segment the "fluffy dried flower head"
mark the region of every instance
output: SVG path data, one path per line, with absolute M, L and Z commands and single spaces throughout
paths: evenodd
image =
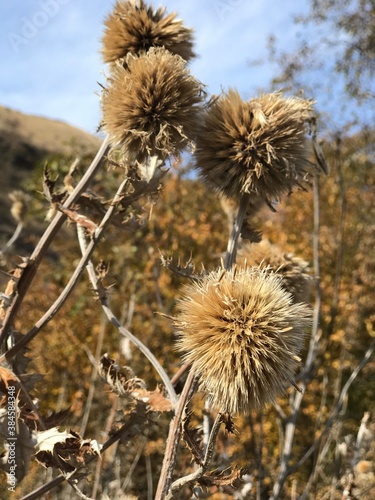
M 148 155 L 156 155 L 163 159 L 170 155 L 180 153 L 189 143 L 196 132 L 197 115 L 200 109 L 199 105 L 203 99 L 202 85 L 191 75 L 182 58 L 162 48 L 156 48 L 138 56 L 129 55 L 125 66 L 120 63 L 116 64 L 108 80 L 107 86 L 103 91 L 101 100 L 103 116 L 103 127 L 109 135 L 112 146 L 119 146 L 130 160 L 144 161 Z
M 28 205 L 29 199 L 28 195 L 22 191 L 18 190 L 14 190 L 13 192 L 9 193 L 9 197 L 12 202 L 11 210 L 11 214 L 17 222 L 21 222 L 24 220 Z
M 127 1 L 117 1 L 113 10 L 104 22 L 106 27 L 102 41 L 103 45 L 102 53 L 105 62 L 112 62 L 125 57 L 129 53 L 137 54 L 152 47 L 164 47 L 174 54 L 179 54 L 186 62 L 194 56 L 192 34 L 192 30 L 185 27 L 180 19 L 176 19 L 176 13 L 166 15 L 164 8 L 153 9 L 142 0 L 129 0 Z
M 283 253 L 279 248 L 272 244 L 267 240 L 263 240 L 258 244 L 245 243 L 239 249 L 237 255 L 237 262 L 239 265 L 258 266 L 267 267 L 282 277 L 282 285 L 292 296 L 294 302 L 309 302 L 309 298 L 311 290 L 312 278 L 309 272 L 309 266 L 307 262 L 291 253 Z
M 230 271 L 219 270 L 208 275 L 201 281 L 187 286 L 183 298 L 178 302 L 179 313 L 175 320 L 175 325 L 179 334 L 178 349 L 184 352 L 184 360 L 192 365 L 192 369 L 200 376 L 201 389 L 208 393 L 214 406 L 219 410 L 234 413 L 247 413 L 273 400 L 293 382 L 295 370 L 299 361 L 298 356 L 303 346 L 305 329 L 310 323 L 310 309 L 304 304 L 294 304 L 290 294 L 282 288 L 280 277 L 268 270 L 257 267 L 234 269 Z
M 243 101 L 236 90 L 232 90 L 220 97 L 209 106 L 197 141 L 196 160 L 202 176 L 206 182 L 228 197 L 237 197 L 242 193 L 254 193 L 267 200 L 279 199 L 282 194 L 289 192 L 304 179 L 309 161 L 309 149 L 306 137 L 306 123 L 312 118 L 312 102 L 297 98 L 285 98 L 279 93 L 267 94 L 249 101 Z

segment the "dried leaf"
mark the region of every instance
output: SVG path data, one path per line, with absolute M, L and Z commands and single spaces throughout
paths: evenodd
M 51 203 L 54 195 L 54 190 L 56 182 L 56 180 L 53 181 L 50 177 L 48 168 L 48 164 L 46 164 L 43 171 L 43 193 L 46 199 Z
M 18 413 L 18 406 L 19 402 L 18 398 L 20 391 L 20 386 L 16 375 L 12 371 L 0 366 L 0 407 L 8 407 L 8 400 L 10 397 L 13 405 L 13 400 Z
M 3 392 L 5 395 L 8 391 L 9 385 L 14 386 L 18 384 L 18 380 L 15 374 L 11 371 L 5 368 L 0 366 L 0 392 Z
M 222 416 L 222 422 L 224 423 L 226 431 L 231 434 L 235 434 L 236 432 L 235 426 L 232 418 L 230 414 L 228 413 L 223 413 Z
M 135 377 L 134 373 L 130 367 L 122 367 L 122 369 L 116 364 L 114 359 L 110 358 L 107 353 L 101 357 L 99 368 L 99 373 L 119 396 L 127 396 L 139 401 L 145 402 L 149 410 L 159 412 L 171 411 L 172 408 L 171 403 L 165 396 L 161 389 L 158 386 L 155 391 L 147 391 L 145 382 L 141 379 Z
M 106 276 L 109 270 L 109 264 L 105 261 L 104 260 L 100 260 L 99 264 L 97 265 L 95 269 L 98 280 L 102 281 Z
M 117 434 L 119 437 L 121 442 L 124 443 L 133 440 L 136 435 L 143 433 L 147 425 L 149 428 L 149 421 L 146 404 L 141 401 L 133 400 L 135 404 L 130 411 L 126 409 L 119 413 L 121 417 L 116 422 L 110 433 L 112 437 Z
M 86 229 L 87 233 L 92 236 L 97 228 L 97 226 L 92 220 L 87 217 L 83 215 L 78 213 L 77 210 L 73 210 L 65 208 L 59 203 L 58 209 L 63 213 L 73 222 L 82 227 Z
M 245 220 L 241 229 L 241 235 L 244 240 L 248 240 L 252 243 L 259 243 L 262 239 L 262 232 L 257 230 L 249 225 L 248 221 Z
M 314 136 L 312 142 L 313 145 L 313 149 L 316 161 L 319 166 L 323 172 L 327 175 L 329 175 L 330 171 L 329 165 L 328 164 L 325 158 L 325 156 L 321 147 L 321 146 L 317 140 Z
M 171 401 L 166 398 L 163 391 L 158 386 L 155 391 L 148 391 L 145 389 L 136 389 L 130 392 L 131 396 L 138 400 L 142 401 L 147 404 L 149 410 L 157 412 L 167 412 L 172 410 L 172 406 Z
M 27 344 L 21 349 L 13 359 L 12 364 L 13 369 L 17 373 L 25 373 L 29 363 L 30 363 L 30 358 L 25 355 L 30 349 Z M 12 339 L 12 344 L 14 345 L 18 342 L 23 338 L 24 334 L 17 331 L 12 331 L 11 337 Z
M 48 169 L 48 164 L 46 164 L 44 168 L 43 175 L 43 193 L 46 199 L 53 205 L 61 203 L 65 199 L 66 195 L 66 190 L 59 193 L 55 193 L 55 187 L 57 179 L 53 180 L 50 177 Z
M 57 427 L 63 423 L 69 414 L 70 413 L 70 409 L 68 407 L 67 409 L 59 411 L 60 412 L 53 413 L 47 417 L 44 417 L 43 420 L 45 427 L 47 430 L 53 428 L 53 427 Z
M 222 472 L 216 475 L 213 473 L 207 474 L 197 480 L 201 485 L 206 487 L 214 485 L 217 486 L 233 486 L 234 481 L 241 479 L 243 475 L 247 472 L 245 468 L 240 468 L 234 467 L 231 473 L 226 475 Z
M 145 389 L 146 387 L 144 381 L 135 377 L 134 373 L 130 367 L 122 367 L 122 369 L 116 364 L 114 359 L 110 358 L 107 353 L 102 356 L 99 365 L 99 373 L 111 387 L 113 391 L 120 396 L 131 396 L 131 392 L 137 389 Z
M 36 436 L 37 439 L 36 452 L 35 456 L 38 461 L 47 468 L 48 467 L 58 468 L 63 472 L 68 473 L 72 472 L 77 468 L 83 465 L 87 456 L 100 454 L 100 446 L 96 441 L 84 440 L 78 434 L 73 431 L 68 432 L 66 431 L 61 432 L 55 427 L 46 431 L 38 432 Z
M 44 377 L 43 375 L 34 373 L 35 374 L 23 374 L 19 375 L 19 379 L 22 383 L 24 389 L 25 389 L 29 392 L 33 390 L 36 383 L 43 379 Z
M 11 402 L 15 407 L 17 414 L 17 422 L 22 421 L 32 430 L 36 428 L 38 419 L 33 410 L 33 408 L 30 402 L 31 397 L 29 397 L 25 391 L 32 390 L 34 385 L 42 376 L 37 374 L 27 375 L 22 375 L 18 378 L 13 372 L 3 367 L 0 367 L 0 384 L 1 406 L 7 406 Z
M 162 266 L 179 276 L 195 280 L 199 280 L 207 274 L 204 266 L 200 274 L 194 274 L 195 266 L 191 258 L 182 266 L 179 260 L 177 264 L 173 263 L 173 257 L 164 257 L 161 253 L 160 257 Z

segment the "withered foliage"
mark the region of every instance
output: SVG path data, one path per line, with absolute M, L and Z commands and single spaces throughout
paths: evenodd
M 46 164 L 31 192 L 39 192 L 42 176 L 44 200 L 37 203 L 18 190 L 10 193 L 12 217 L 20 228 L 32 224 L 12 257 L 9 244 L 0 255 L 7 268 L 0 300 L 1 346 L 0 387 L 0 469 L 8 482 L 15 478 L 20 497 L 35 487 L 52 488 L 32 459 L 63 474 L 56 479 L 69 481 L 56 495 L 71 497 L 71 486 L 84 498 L 146 496 L 160 500 L 180 491 L 181 497 L 200 496 L 210 498 L 355 497 L 367 500 L 374 498 L 374 427 L 370 411 L 373 398 L 371 354 L 374 350 L 373 255 L 374 219 L 372 162 L 364 132 L 351 140 L 338 138 L 328 147 L 335 174 L 324 181 L 317 174 L 330 170 L 316 133 L 313 101 L 276 93 L 260 95 L 245 102 L 234 88 L 204 104 L 203 86 L 187 69 L 186 62 L 193 57 L 192 32 L 175 16 L 140 0 L 118 1 L 106 20 L 102 52 L 110 73 L 102 92 L 103 128 L 109 136 L 101 150 L 107 165 L 83 163 L 92 185 L 78 181 L 77 161 Z M 194 165 L 202 175 L 198 180 L 178 157 L 190 146 L 195 150 Z M 227 238 L 228 230 L 241 238 L 235 265 L 227 256 L 236 254 L 237 240 Z M 301 192 L 291 198 L 283 196 L 310 185 L 313 178 L 315 193 Z M 31 243 L 37 247 L 31 258 L 18 258 Z M 306 338 L 312 321 L 311 299 L 315 304 L 312 336 Z M 47 205 L 49 225 L 41 237 Z M 86 268 L 91 285 L 79 278 Z M 15 452 L 8 434 L 14 428 Z M 0 496 L 7 494 L 5 481 L 0 486 Z M 100 307 L 108 319 L 100 321 Z M 10 458 L 18 464 L 13 470 Z
M 182 433 L 182 437 L 186 445 L 190 451 L 194 460 L 198 465 L 202 465 L 203 461 L 203 442 L 202 429 L 199 429 L 190 427 L 190 423 L 192 415 L 192 411 L 188 411 L 185 415 L 182 422 L 182 427 L 183 431 Z
M 198 480 L 199 484 L 206 488 L 214 485 L 218 487 L 229 486 L 239 486 L 241 483 L 241 479 L 246 472 L 245 468 L 240 469 L 235 467 L 232 471 L 218 472 L 213 472 L 206 474 Z
M 153 391 L 147 391 L 145 382 L 135 376 L 133 370 L 129 367 L 123 367 L 120 369 L 116 364 L 114 360 L 106 354 L 101 357 L 99 368 L 99 372 L 104 379 L 110 386 L 116 394 L 120 396 L 133 398 L 135 400 L 143 402 L 150 411 L 161 412 L 167 412 L 172 410 L 171 402 L 165 398 L 163 391 L 158 387 Z
M 121 369 L 117 366 L 114 359 L 109 358 L 108 354 L 104 354 L 100 360 L 99 369 L 99 373 L 110 386 L 118 395 L 123 396 L 127 395 L 131 396 L 134 390 L 143 389 L 147 386 L 144 381 L 135 377 L 133 370 L 129 367 L 124 367 Z
M 76 433 L 73 430 L 61 432 L 55 427 L 46 431 L 39 432 L 37 435 L 37 441 L 35 457 L 38 461 L 47 468 L 50 467 L 58 469 L 65 473 L 70 473 L 79 468 L 84 464 L 88 457 L 100 454 L 100 449 L 98 444 L 94 441 L 84 440 Z

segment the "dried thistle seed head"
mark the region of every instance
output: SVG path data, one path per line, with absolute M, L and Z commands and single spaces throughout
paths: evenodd
M 154 10 L 152 6 L 148 6 L 143 0 L 130 0 L 126 1 L 117 1 L 114 8 L 105 21 L 106 27 L 102 41 L 103 45 L 102 53 L 105 62 L 113 62 L 118 59 L 126 57 L 128 53 L 137 54 L 152 47 L 164 47 L 172 53 L 177 54 L 187 61 L 195 56 L 193 49 L 193 31 L 185 27 L 180 19 L 176 19 L 176 13 L 166 14 L 164 7 Z
M 203 99 L 203 87 L 190 73 L 181 57 L 172 54 L 164 48 L 152 48 L 146 53 L 138 56 L 128 55 L 125 66 L 120 63 L 116 64 L 108 80 L 107 86 L 103 91 L 101 100 L 103 116 L 103 127 L 109 135 L 112 146 L 120 146 L 127 159 L 143 162 L 150 155 L 155 155 L 162 159 L 182 152 L 195 136 L 199 106 Z
M 256 194 L 267 200 L 279 199 L 282 194 L 287 193 L 304 180 L 309 162 L 309 149 L 306 137 L 306 125 L 312 117 L 312 102 L 297 98 L 285 98 L 279 93 L 267 94 L 249 101 L 243 101 L 236 90 L 231 90 L 220 97 L 207 109 L 197 141 L 196 154 L 196 162 L 204 180 L 223 194 L 229 197 L 237 197 L 244 192 Z
M 214 406 L 221 411 L 245 414 L 275 399 L 277 395 L 293 383 L 295 370 L 299 360 L 298 356 L 302 349 L 305 331 L 311 320 L 310 309 L 304 304 L 294 304 L 290 294 L 282 288 L 281 278 L 268 269 L 254 268 L 239 268 L 228 271 L 219 270 L 186 287 L 185 292 L 178 304 L 179 314 L 175 319 L 178 335 L 178 349 L 184 352 L 184 359 L 200 377 L 201 389 L 208 393 Z
M 244 243 L 239 249 L 237 255 L 237 263 L 240 265 L 257 266 L 267 267 L 282 277 L 282 287 L 291 294 L 292 298 L 295 303 L 303 302 L 308 303 L 310 296 L 312 282 L 312 278 L 309 272 L 309 266 L 307 262 L 291 253 L 283 253 L 277 246 L 273 245 L 267 240 L 263 240 L 258 244 Z
M 18 190 L 14 190 L 13 192 L 9 193 L 9 197 L 12 202 L 11 210 L 11 214 L 17 222 L 22 222 L 24 219 L 27 211 L 27 207 L 29 199 L 28 195 L 22 191 Z

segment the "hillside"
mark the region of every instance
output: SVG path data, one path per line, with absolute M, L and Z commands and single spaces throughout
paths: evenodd
M 76 154 L 87 153 L 96 151 L 101 142 L 99 138 L 61 121 L 25 114 L 15 110 L 0 106 L 0 141 L 2 182 L 0 188 L 0 234 L 10 234 L 14 225 L 9 212 L 10 204 L 8 193 L 15 189 L 19 189 L 22 182 L 32 171 L 37 164 L 45 159 L 50 154 Z

